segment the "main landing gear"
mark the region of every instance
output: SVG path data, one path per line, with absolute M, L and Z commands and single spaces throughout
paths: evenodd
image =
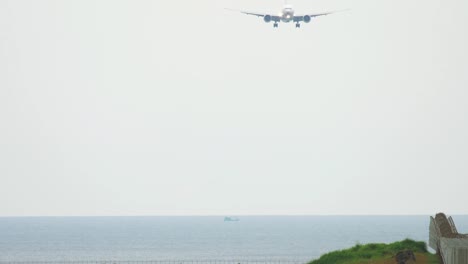
M 300 28 L 301 26 L 301 24 L 300 23 L 296 23 L 296 28 Z
M 273 25 L 274 28 L 278 28 L 278 23 L 275 22 Z

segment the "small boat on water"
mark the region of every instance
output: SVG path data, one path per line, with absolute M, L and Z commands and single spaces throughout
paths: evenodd
M 224 222 L 235 222 L 240 221 L 238 218 L 234 217 L 225 217 L 224 220 Z

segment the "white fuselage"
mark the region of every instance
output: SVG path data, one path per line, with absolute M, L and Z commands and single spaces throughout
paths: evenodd
M 280 12 L 281 21 L 287 23 L 293 20 L 294 16 L 294 11 L 291 5 L 285 5 L 281 13 Z

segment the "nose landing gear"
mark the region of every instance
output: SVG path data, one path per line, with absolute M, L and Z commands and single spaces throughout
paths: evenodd
M 278 28 L 278 23 L 275 22 L 273 25 L 274 28 Z
M 301 26 L 301 24 L 300 23 L 296 23 L 296 28 L 300 28 Z

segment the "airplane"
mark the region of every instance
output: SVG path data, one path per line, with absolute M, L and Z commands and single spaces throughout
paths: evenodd
M 295 15 L 295 12 L 292 6 L 285 2 L 282 11 L 277 15 L 258 13 L 249 12 L 238 10 L 226 9 L 232 11 L 237 11 L 247 15 L 251 15 L 259 17 L 263 17 L 263 20 L 267 23 L 274 21 L 273 27 L 278 29 L 279 24 L 277 23 L 282 22 L 287 23 L 292 22 L 296 22 L 296 28 L 300 28 L 301 26 L 300 22 L 309 23 L 312 19 L 316 17 L 323 16 L 331 14 L 336 12 L 328 12 L 311 14 L 299 15 Z

